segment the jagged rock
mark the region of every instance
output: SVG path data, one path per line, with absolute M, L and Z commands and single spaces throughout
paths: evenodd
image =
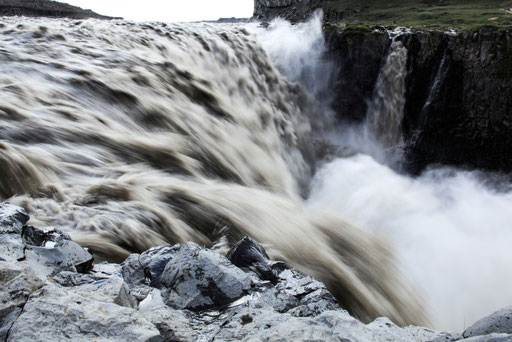
M 170 244 L 165 246 L 152 248 L 141 254 L 132 254 L 122 263 L 122 274 L 132 293 L 138 301 L 143 301 L 152 290 L 152 288 L 162 288 L 161 277 L 167 264 L 174 256 L 180 245 L 171 246 Z
M 114 304 L 96 301 L 81 296 L 54 285 L 48 285 L 31 295 L 23 310 L 23 312 L 11 328 L 7 341 L 55 341 L 59 340 L 88 341 L 95 339 L 105 341 L 162 341 L 160 334 L 153 324 L 144 319 L 137 311 Z
M 24 209 L 6 202 L 0 204 L 0 234 L 12 233 L 13 234 L 21 234 L 23 228 L 28 221 L 29 217 L 27 213 Z
M 21 233 L 24 226 L 29 219 L 29 217 L 24 209 L 10 204 L 6 202 L 0 204 L 0 255 L 3 261 L 16 261 L 24 258 L 24 245 L 21 239 Z
M 150 281 L 150 286 L 157 288 L 159 288 L 162 286 L 161 281 L 161 277 L 167 265 L 173 258 L 180 247 L 179 245 L 172 246 L 170 245 L 165 245 L 167 246 L 152 248 L 145 252 L 141 254 L 139 258 L 140 264 L 144 267 L 144 271 L 146 276 Z
M 274 270 L 275 267 L 283 266 L 283 264 L 271 261 L 262 246 L 249 237 L 244 237 L 227 253 L 226 257 L 235 265 L 243 269 L 248 269 L 254 272 L 262 279 L 271 281 L 275 284 L 277 281 L 277 276 Z
M 70 271 L 63 271 L 52 277 L 56 282 L 62 286 L 66 287 L 70 287 L 83 285 L 92 283 L 98 280 L 100 280 L 89 274 L 83 274 Z
M 26 302 L 30 294 L 42 287 L 45 280 L 38 276 L 34 270 L 25 263 L 5 262 L 0 262 L 0 340 L 4 341 L 7 334 L 12 325 L 21 313 Z
M 41 264 L 52 268 L 52 275 L 58 271 L 67 269 L 73 266 L 79 273 L 84 273 L 92 268 L 93 256 L 78 244 L 72 241 L 68 235 L 58 230 L 54 229 L 41 230 L 27 225 L 23 230 L 22 237 L 25 244 L 25 257 L 36 261 Z
M 284 264 L 270 260 L 262 246 L 250 238 L 245 238 L 233 247 L 226 257 L 193 243 L 153 248 L 141 254 L 133 254 L 121 265 L 105 263 L 97 264 L 85 274 L 75 272 L 77 268 L 65 260 L 74 260 L 73 248 L 60 250 L 64 262 L 58 262 L 58 254 L 52 254 L 53 259 L 35 253 L 33 249 L 51 250 L 72 242 L 67 235 L 53 229 L 43 230 L 25 226 L 28 218 L 20 208 L 0 204 L 0 236 L 7 235 L 26 250 L 22 260 L 0 261 L 0 339 L 6 341 L 49 341 L 60 340 L 87 341 L 94 339 L 105 341 L 299 341 L 312 341 L 389 342 L 452 342 L 461 340 L 462 336 L 439 332 L 419 327 L 398 327 L 386 318 L 380 318 L 367 325 L 350 316 L 348 312 L 339 307 L 335 299 L 322 283 L 295 270 L 285 268 Z M 494 342 L 511 341 L 508 319 L 511 309 L 507 308 L 477 323 L 465 332 L 466 342 Z
M 162 295 L 164 302 L 174 308 L 197 310 L 213 308 L 218 308 L 231 303 L 244 295 L 251 285 L 251 281 L 248 275 L 234 265 L 225 257 L 210 250 L 204 249 L 194 243 L 186 243 L 181 246 L 172 259 L 166 266 L 161 279 L 163 286 Z
M 104 262 L 105 263 L 95 264 L 92 270 L 87 274 L 78 273 L 70 271 L 63 271 L 52 277 L 56 282 L 65 287 L 78 286 L 87 284 L 91 284 L 95 282 L 108 279 L 115 276 L 122 278 L 121 271 L 121 266 L 117 264 L 112 264 Z
M 471 326 L 464 331 L 463 336 L 467 338 L 472 337 L 493 334 L 512 334 L 512 307 L 508 307 L 501 310 L 497 311 L 490 315 L 476 322 Z

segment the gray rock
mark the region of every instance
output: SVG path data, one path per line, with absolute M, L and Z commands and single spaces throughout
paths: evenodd
M 52 277 L 52 279 L 56 281 L 59 285 L 66 287 L 70 287 L 83 285 L 92 283 L 98 280 L 93 275 L 87 274 L 82 274 L 70 271 L 63 271 Z
M 11 328 L 7 341 L 57 341 L 61 340 L 84 341 L 96 340 L 107 341 L 162 341 L 160 334 L 156 328 L 144 318 L 137 311 L 114 304 L 96 301 L 84 297 L 54 285 L 47 285 L 32 295 L 25 306 L 21 315 Z
M 43 232 L 42 234 L 49 236 L 48 240 L 44 240 L 41 245 L 26 245 L 25 250 L 25 257 L 46 266 L 51 269 L 51 273 L 54 274 L 61 270 L 65 270 L 73 266 L 79 273 L 84 273 L 92 268 L 93 257 L 89 252 L 73 241 L 66 235 L 57 230 L 41 230 L 28 226 L 26 230 Z
M 159 288 L 162 286 L 161 281 L 161 277 L 164 271 L 166 266 L 169 262 L 173 258 L 177 251 L 181 247 L 178 245 L 173 246 L 169 245 L 164 246 L 152 248 L 141 254 L 139 258 L 140 263 L 144 269 L 144 273 L 149 280 L 152 287 Z
M 0 203 L 0 234 L 11 233 L 17 234 L 21 234 L 22 230 L 24 226 L 28 221 L 29 217 L 25 210 L 17 206 L 15 206 L 7 202 L 3 202 L 5 203 Z
M 121 271 L 121 266 L 117 264 L 112 264 L 104 262 L 102 263 L 93 265 L 93 269 L 87 274 L 78 273 L 71 271 L 63 271 L 52 277 L 56 282 L 62 286 L 67 287 L 78 286 L 92 283 L 108 279 L 115 276 L 122 278 Z
M 24 258 L 24 245 L 21 239 L 21 234 L 24 226 L 29 218 L 25 210 L 19 207 L 10 204 L 6 202 L 0 204 L 0 255 L 4 261 L 16 261 Z
M 45 280 L 38 276 L 38 273 L 26 263 L 0 262 L 0 340 L 4 341 L 8 331 L 21 313 L 25 304 L 29 298 L 30 294 L 42 287 Z
M 512 335 L 508 334 L 507 334 L 494 333 L 489 335 L 472 337 L 465 339 L 459 341 L 470 342 L 511 342 L 512 340 Z
M 216 308 L 229 304 L 243 296 L 251 286 L 250 277 L 240 269 L 235 266 L 225 257 L 210 250 L 203 249 L 193 242 L 181 245 L 175 256 L 166 266 L 161 279 L 163 285 L 162 296 L 165 303 L 175 308 L 197 310 Z
M 98 280 L 94 282 L 69 289 L 72 292 L 95 301 L 118 304 L 118 305 L 130 308 L 137 308 L 137 300 L 130 292 L 128 287 L 122 278 L 116 276 L 106 279 Z
M 121 273 L 124 280 L 127 284 L 131 292 L 139 302 L 145 299 L 152 290 L 152 289 L 149 285 L 150 281 L 147 279 L 144 268 L 140 262 L 140 254 L 132 254 L 123 262 L 122 267 Z
M 277 273 L 283 270 L 276 270 L 276 266 L 282 265 L 282 263 L 272 262 L 261 245 L 249 237 L 246 236 L 241 240 L 227 253 L 226 257 L 235 265 L 240 268 L 250 270 L 254 272 L 263 280 L 267 280 L 277 283 Z
M 492 314 L 476 322 L 471 326 L 464 331 L 463 336 L 465 337 L 472 337 L 486 335 L 496 333 L 512 334 L 512 307 L 507 307 Z

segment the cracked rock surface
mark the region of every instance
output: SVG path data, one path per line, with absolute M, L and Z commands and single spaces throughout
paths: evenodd
M 141 254 L 131 254 L 122 265 L 106 263 L 92 264 L 94 258 L 65 234 L 55 229 L 38 229 L 26 225 L 29 218 L 23 209 L 4 203 L 0 207 L 0 341 L 284 341 L 342 341 L 346 342 L 389 341 L 449 342 L 456 341 L 512 341 L 510 320 L 511 308 L 504 309 L 476 323 L 461 335 L 435 331 L 420 327 L 399 327 L 386 318 L 380 318 L 369 324 L 365 324 L 352 317 L 340 307 L 322 283 L 293 269 L 287 269 L 283 263 L 270 260 L 262 246 L 246 236 L 228 252 L 227 257 L 193 243 L 187 243 L 153 248 Z

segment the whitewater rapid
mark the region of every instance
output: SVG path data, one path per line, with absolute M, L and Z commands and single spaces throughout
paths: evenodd
M 336 81 L 336 66 L 326 59 L 319 14 L 306 24 L 294 26 L 279 20 L 266 29 L 257 25 L 177 24 L 2 18 L 0 28 L 0 178 L 0 198 L 25 207 L 31 215 L 30 224 L 40 227 L 52 226 L 70 233 L 75 240 L 92 249 L 97 259 L 121 261 L 129 254 L 167 243 L 193 241 L 223 251 L 246 234 L 267 245 L 270 255 L 324 281 L 345 309 L 365 321 L 386 315 L 399 324 L 427 324 L 429 319 L 436 328 L 459 329 L 493 310 L 512 304 L 512 292 L 509 288 L 511 253 L 505 249 L 511 231 L 512 195 L 501 182 L 497 190 L 484 184 L 485 175 L 446 169 L 433 170 L 416 179 L 400 173 L 400 135 L 407 50 L 398 43 L 393 44 L 376 87 L 366 122 L 358 126 L 338 126 L 330 108 L 332 83 Z

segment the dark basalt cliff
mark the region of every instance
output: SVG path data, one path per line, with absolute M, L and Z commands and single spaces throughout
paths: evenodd
M 105 19 L 114 19 L 114 18 L 101 15 L 89 10 L 85 10 L 78 7 L 56 1 L 44 0 L 0 0 L 0 16 L 20 16 L 43 17 L 60 17 L 80 19 L 90 18 Z
M 254 13 L 254 18 L 261 20 L 270 20 L 277 17 L 283 18 L 293 22 L 306 19 L 314 10 L 321 8 L 323 4 L 323 0 L 255 0 Z
M 338 77 L 333 87 L 334 96 L 333 107 L 340 119 L 346 121 L 360 121 L 364 119 L 366 114 L 369 100 L 372 96 L 374 87 L 379 75 L 382 63 L 388 52 L 391 42 L 386 32 L 367 32 L 352 30 L 341 31 L 327 27 L 325 33 L 329 59 L 334 60 Z
M 482 30 L 478 33 L 463 33 L 456 35 L 450 35 L 437 32 L 426 32 L 404 35 L 400 37 L 409 51 L 408 66 L 407 89 L 403 132 L 407 142 L 407 155 L 412 171 L 419 171 L 429 164 L 436 163 L 475 167 L 488 170 L 512 172 L 512 31 L 488 32 Z
M 485 26 L 477 32 L 461 32 L 456 34 L 433 31 L 420 31 L 402 34 L 397 37 L 408 50 L 405 109 L 402 125 L 405 144 L 406 168 L 413 173 L 419 173 L 430 164 L 445 164 L 507 173 L 512 172 L 512 29 L 495 29 Z M 361 121 L 366 118 L 368 105 L 392 40 L 385 29 L 375 30 L 364 27 L 349 27 L 344 29 L 325 23 L 325 34 L 329 58 L 334 60 L 338 68 L 337 82 L 333 84 L 334 100 L 334 109 L 341 121 Z M 316 9 L 322 6 L 322 1 L 296 0 L 281 1 L 255 0 L 255 17 L 269 20 L 277 16 L 297 21 L 307 17 Z

